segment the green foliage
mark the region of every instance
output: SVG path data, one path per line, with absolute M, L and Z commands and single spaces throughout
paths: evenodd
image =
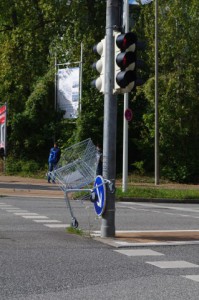
M 196 43 L 197 37 L 196 30 L 198 23 L 196 1 L 194 0 L 188 2 L 182 0 L 179 8 L 178 1 L 167 1 L 166 6 L 163 2 L 159 4 L 158 29 L 159 29 L 159 54 L 158 61 L 159 65 L 158 88 L 159 110 L 159 132 L 160 154 L 160 162 L 161 174 L 170 179 L 183 182 L 198 181 L 198 160 L 199 141 L 197 137 L 198 127 L 198 113 L 199 109 L 198 98 L 198 60 L 197 55 L 199 48 L 198 43 Z M 155 132 L 154 123 L 154 97 L 155 93 L 154 86 L 154 15 L 154 3 L 142 7 L 139 22 L 137 26 L 143 25 L 144 33 L 147 40 L 148 63 L 150 68 L 150 78 L 144 86 L 143 89 L 145 96 L 149 103 L 147 111 L 143 115 L 143 119 L 145 126 L 142 130 L 143 143 L 144 147 L 141 146 L 141 150 L 145 158 L 145 161 L 149 161 L 152 156 L 147 157 L 146 150 L 150 153 L 154 145 L 154 136 Z M 149 167 L 148 171 L 152 170 Z
M 137 173 L 140 175 L 144 175 L 145 172 L 144 167 L 144 161 L 135 161 L 137 162 L 133 163 L 134 168 L 135 166 L 136 172 Z
M 12 175 L 21 174 L 21 175 L 25 174 L 26 176 L 38 173 L 40 167 L 39 166 L 36 162 L 32 160 L 33 161 L 16 160 L 12 157 L 10 157 L 6 159 L 6 174 L 8 175 Z
M 74 143 L 86 138 L 91 137 L 95 144 L 103 142 L 104 98 L 98 91 L 90 87 L 90 81 L 98 76 L 91 68 L 91 64 L 99 58 L 92 51 L 93 46 L 105 36 L 106 9 L 106 1 L 100 0 L 87 0 L 59 1 L 49 0 L 33 1 L 25 0 L 13 1 L 1 0 L 0 7 L 0 59 L 1 63 L 0 74 L 0 89 L 1 101 L 8 103 L 8 154 L 17 162 L 12 165 L 14 169 L 21 170 L 20 161 L 33 160 L 40 166 L 45 166 L 49 150 L 55 139 L 59 141 L 61 147 L 65 148 Z M 160 168 L 162 176 L 181 182 L 198 182 L 199 159 L 198 155 L 199 147 L 198 133 L 199 129 L 198 74 L 199 63 L 198 59 L 199 47 L 197 30 L 199 26 L 198 11 L 198 4 L 196 0 L 181 1 L 179 7 L 179 1 L 168 0 L 159 3 L 158 23 L 159 35 L 159 52 L 158 56 L 159 68 L 158 90 L 159 110 Z M 154 102 L 155 88 L 154 59 L 155 55 L 154 30 L 154 10 L 155 0 L 148 5 L 130 6 L 131 18 L 134 22 L 134 29 L 137 33 L 140 40 L 144 40 L 148 43 L 145 51 L 137 51 L 138 57 L 143 59 L 146 63 L 145 70 L 140 73 L 141 77 L 148 79 L 143 87 L 138 87 L 136 93 L 130 95 L 129 107 L 133 110 L 133 119 L 129 124 L 129 169 L 136 166 L 141 172 L 154 172 Z M 77 120 L 63 120 L 63 111 L 54 112 L 54 59 L 56 54 L 59 63 L 80 61 L 81 42 L 83 46 L 83 92 L 81 105 L 82 109 Z M 122 147 L 123 127 L 123 97 L 118 95 L 117 158 L 117 171 L 121 172 L 123 151 Z
M 154 199 L 177 199 L 180 201 L 179 202 L 183 200 L 194 199 L 198 200 L 199 196 L 199 194 L 198 190 L 190 189 L 172 189 L 149 187 L 130 187 L 127 192 L 123 193 L 121 188 L 118 188 L 116 192 L 116 196 L 118 200 L 124 199 L 125 202 L 125 198 L 134 198 L 149 199 L 153 198 Z
M 72 227 L 69 227 L 66 229 L 67 233 L 74 234 L 81 236 L 85 235 L 84 234 L 84 232 L 80 229 Z

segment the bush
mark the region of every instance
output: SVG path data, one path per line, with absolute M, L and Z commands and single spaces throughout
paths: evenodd
M 12 157 L 8 157 L 7 159 L 6 157 L 6 174 L 9 175 L 15 175 L 19 174 L 28 175 L 32 174 L 37 173 L 39 172 L 40 168 L 38 163 L 32 160 L 28 161 L 20 160 L 16 160 L 16 159 Z

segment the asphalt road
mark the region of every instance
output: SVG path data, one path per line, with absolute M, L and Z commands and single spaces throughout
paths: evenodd
M 40 300 L 85 299 L 116 299 L 155 300 L 166 299 L 177 300 L 198 299 L 199 291 L 199 257 L 198 244 L 190 244 L 174 246 L 125 247 L 117 248 L 88 237 L 69 234 L 64 228 L 70 224 L 71 218 L 63 199 L 57 199 L 26 197 L 0 197 L 0 299 Z M 121 230 L 172 230 L 176 229 L 193 230 L 198 230 L 199 205 L 154 204 L 148 203 L 117 203 L 116 208 L 116 229 Z M 99 231 L 101 222 L 94 214 L 93 208 L 90 204 L 77 201 L 71 204 L 81 227 L 85 231 Z

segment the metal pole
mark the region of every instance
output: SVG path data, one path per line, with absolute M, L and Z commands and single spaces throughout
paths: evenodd
M 55 89 L 54 94 L 54 102 L 55 112 L 57 109 L 57 56 L 55 53 L 55 67 L 54 65 L 55 69 L 55 75 L 54 82 L 55 80 L 54 85 Z
M 8 106 L 6 101 L 5 103 L 6 108 L 5 117 L 6 115 L 5 124 L 5 139 L 4 152 L 4 156 L 3 167 L 3 171 L 5 175 L 6 172 L 6 167 L 7 151 L 7 128 L 8 112 Z
M 117 111 L 117 100 L 115 95 L 113 95 L 114 79 L 114 47 L 113 28 L 117 28 L 120 26 L 121 0 L 107 0 L 106 13 L 106 58 L 105 81 L 104 110 L 104 124 L 103 147 L 103 176 L 115 184 L 116 170 L 116 145 Z M 111 193 L 108 185 L 107 184 L 106 195 L 106 208 L 104 213 L 102 217 L 101 230 L 101 237 L 115 237 L 115 192 Z
M 155 0 L 155 185 L 158 185 L 159 183 L 159 119 L 158 100 L 158 0 Z
M 5 114 L 6 118 L 5 119 L 5 138 L 4 153 L 5 158 L 6 160 L 7 152 L 7 123 L 8 117 L 7 119 L 8 113 L 8 106 L 6 101 L 5 103 L 6 110 Z
M 128 185 L 128 122 L 125 118 L 125 116 L 123 116 L 123 171 L 122 186 L 122 190 L 124 193 L 127 189 Z M 125 28 L 125 32 L 128 32 L 129 30 L 129 5 L 128 0 L 124 0 L 124 8 L 123 21 L 123 25 Z M 125 112 L 128 108 L 129 99 L 129 95 L 130 94 L 126 93 L 124 95 L 124 115 L 125 113 Z
M 79 90 L 79 112 L 81 112 L 81 108 L 82 94 L 82 82 L 83 66 L 83 43 L 81 43 L 81 49 L 80 64 L 80 75 Z

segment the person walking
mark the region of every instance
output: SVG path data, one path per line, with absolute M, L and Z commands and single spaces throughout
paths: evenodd
M 61 153 L 61 151 L 57 144 L 58 143 L 54 143 L 54 147 L 51 148 L 50 151 L 48 159 L 48 182 L 49 184 L 51 179 L 50 172 L 51 172 L 56 169 L 58 163 L 60 159 Z M 52 181 L 53 182 L 55 182 L 53 178 Z

